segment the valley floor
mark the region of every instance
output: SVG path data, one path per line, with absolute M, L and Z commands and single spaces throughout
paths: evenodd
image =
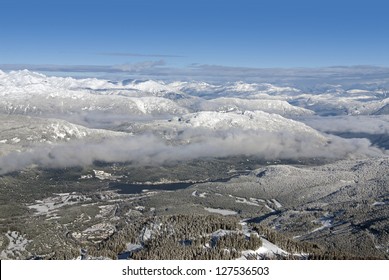
M 313 165 L 278 163 L 264 163 L 254 158 L 231 158 L 209 161 L 184 163 L 179 166 L 139 168 L 124 164 L 109 164 L 89 168 L 49 169 L 30 169 L 1 177 L 0 184 L 1 199 L 1 228 L 0 243 L 1 259 L 76 259 L 123 258 L 146 259 L 246 259 L 259 258 L 304 259 L 387 259 L 389 247 L 389 195 L 388 158 L 349 160 Z M 178 184 L 168 176 L 193 178 L 184 184 Z M 162 172 L 167 175 L 164 180 L 155 182 L 152 178 Z M 143 180 L 132 181 L 128 174 L 138 174 Z M 230 166 L 223 173 L 211 166 Z M 137 191 L 122 191 L 136 186 Z M 201 172 L 202 168 L 208 169 L 207 175 Z M 216 178 L 222 174 L 224 179 Z

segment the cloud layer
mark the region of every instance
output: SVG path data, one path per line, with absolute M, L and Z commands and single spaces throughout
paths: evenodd
M 242 155 L 259 157 L 263 159 L 294 159 L 320 157 L 339 159 L 363 156 L 383 156 L 384 152 L 374 147 L 365 139 L 345 139 L 334 136 L 324 136 L 302 123 L 286 119 L 276 114 L 263 113 L 255 106 L 248 111 L 243 110 L 214 112 L 215 108 L 202 108 L 198 105 L 209 100 L 185 93 L 173 94 L 176 87 L 152 81 L 143 83 L 136 82 L 123 94 L 124 84 L 92 79 L 81 80 L 56 78 L 51 79 L 39 74 L 23 71 L 19 73 L 0 73 L 4 79 L 3 96 L 3 104 L 9 105 L 6 120 L 10 120 L 12 114 L 34 114 L 41 112 L 40 117 L 62 118 L 74 122 L 82 123 L 91 127 L 102 127 L 107 129 L 105 139 L 97 136 L 91 132 L 86 140 L 71 140 L 67 143 L 33 146 L 27 141 L 28 133 L 0 138 L 3 143 L 20 152 L 11 152 L 0 157 L 0 175 L 35 165 L 45 167 L 88 166 L 95 161 L 116 162 L 129 162 L 140 165 L 159 164 L 211 157 L 224 157 Z M 210 73 L 224 78 L 259 75 L 260 79 L 279 79 L 286 82 L 292 76 L 295 82 L 299 79 L 323 79 L 363 81 L 364 70 L 368 72 L 366 79 L 374 82 L 372 76 L 385 82 L 385 73 L 389 74 L 389 68 L 343 67 L 313 69 L 259 69 L 198 65 L 193 65 L 184 71 L 189 75 L 206 75 Z M 354 131 L 387 133 L 389 120 L 385 116 L 353 117 L 339 116 L 335 118 L 310 117 L 305 122 L 315 128 L 325 131 Z M 98 72 L 107 69 L 113 73 L 179 73 L 175 69 L 165 67 L 164 60 L 111 67 L 95 66 L 88 68 L 67 66 L 67 70 L 89 70 Z M 220 87 L 202 83 L 193 83 L 197 91 L 209 90 L 217 97 L 226 93 L 230 87 Z M 253 94 L 261 91 L 263 87 L 252 89 L 251 85 L 236 83 L 231 86 L 238 101 L 244 97 L 245 90 L 248 86 Z M 288 89 L 285 96 L 280 96 L 284 91 L 274 86 L 275 92 L 269 89 L 263 97 L 279 98 L 290 97 Z M 129 132 L 132 136 L 115 138 L 109 129 Z M 266 99 L 266 104 L 284 109 L 279 103 Z M 254 100 L 249 93 L 245 101 L 250 105 Z M 307 98 L 305 92 L 299 89 L 297 91 L 303 98 Z M 54 66 L 47 66 L 47 70 L 61 69 Z M 229 106 L 234 105 L 231 99 L 224 103 Z M 339 98 L 337 91 L 330 98 Z M 191 83 L 184 83 L 180 85 L 188 85 L 190 90 Z M 329 98 L 325 95 L 321 97 L 324 101 Z M 51 139 L 48 133 L 44 140 Z M 144 134 L 151 131 L 155 134 Z M 156 98 L 154 94 L 163 96 Z
M 213 133 L 203 136 L 195 141 L 179 145 L 168 144 L 161 139 L 153 135 L 143 135 L 106 139 L 100 142 L 76 141 L 64 144 L 39 146 L 24 152 L 13 152 L 0 158 L 0 174 L 4 174 L 31 166 L 62 168 L 74 166 L 90 166 L 94 161 L 115 162 L 127 162 L 137 165 L 156 165 L 202 158 L 222 157 L 242 155 L 251 156 L 257 156 L 264 159 L 292 159 L 318 157 L 333 158 L 341 158 L 365 156 L 383 156 L 382 150 L 371 147 L 369 141 L 365 139 L 345 139 L 334 137 L 327 143 L 320 145 L 317 140 L 309 137 L 300 138 L 295 135 L 280 133 L 265 133 L 231 131 L 222 137 Z
M 322 118 L 318 117 L 314 118 L 308 118 L 303 122 L 308 125 L 320 131 L 334 133 L 339 132 L 346 133 L 344 132 L 357 133 L 380 134 L 389 134 L 389 115 L 383 115 L 373 116 L 369 115 L 367 116 L 339 116 Z

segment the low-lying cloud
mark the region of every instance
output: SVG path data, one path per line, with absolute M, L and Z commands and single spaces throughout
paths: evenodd
M 64 144 L 38 146 L 27 151 L 10 153 L 0 158 L 0 175 L 34 166 L 56 168 L 62 168 L 76 166 L 87 166 L 92 164 L 96 161 L 113 162 L 128 162 L 135 165 L 160 165 L 167 163 L 185 161 L 194 159 L 235 156 L 239 155 L 256 156 L 266 159 L 291 159 L 319 157 L 332 158 L 341 158 L 367 156 L 382 156 L 384 152 L 371 146 L 369 141 L 365 139 L 344 139 L 337 137 L 332 137 L 330 141 L 324 143 L 311 137 L 300 137 L 287 133 L 249 132 L 239 133 L 235 131 L 221 135 L 211 134 L 200 137 L 184 144 L 176 144 L 168 143 L 155 135 L 139 135 L 128 137 L 120 137 L 103 140 L 99 143 L 82 141 L 75 141 Z
M 345 116 L 323 117 L 318 117 L 308 118 L 302 121 L 306 124 L 320 131 L 334 133 L 343 133 L 347 132 L 352 133 L 382 134 L 389 134 L 389 116 L 385 115 L 379 115 L 375 116 L 368 115 L 364 116 Z

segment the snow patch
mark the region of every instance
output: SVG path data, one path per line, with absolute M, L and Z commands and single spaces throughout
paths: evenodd
M 22 252 L 26 252 L 26 246 L 33 240 L 29 240 L 24 237 L 26 236 L 16 231 L 9 231 L 5 234 L 8 239 L 9 239 L 9 243 L 6 249 L 2 251 L 0 255 L 1 259 L 7 259 L 10 257 L 14 258 L 18 258 L 22 257 Z
M 94 174 L 95 177 L 101 180 L 114 180 L 124 177 L 122 176 L 115 176 L 110 173 L 100 170 L 93 170 Z
M 277 208 L 281 208 L 284 207 L 280 204 L 282 203 L 280 203 L 275 199 L 271 199 L 271 200 L 275 205 Z
M 95 218 L 101 218 L 106 217 L 112 214 L 113 214 L 117 207 L 116 205 L 100 205 L 102 206 L 98 206 L 100 210 L 99 214 L 96 215 Z
M 195 197 L 205 198 L 207 194 L 206 192 L 198 193 L 198 191 L 196 190 L 194 191 L 193 191 L 191 195 Z
M 36 204 L 29 205 L 27 206 L 29 209 L 33 209 L 37 211 L 34 215 L 40 215 L 47 214 L 45 215 L 53 214 L 51 213 L 57 211 L 57 209 L 67 205 L 71 205 L 92 200 L 84 195 L 80 195 L 75 193 L 59 193 L 54 195 L 56 195 L 56 196 L 43 199 L 44 200 L 35 200 Z
M 20 142 L 22 140 L 20 138 L 16 137 L 15 137 L 11 139 L 11 142 L 15 144 Z
M 86 240 L 84 239 L 91 241 L 95 243 L 101 242 L 101 241 L 106 239 L 116 232 L 116 230 L 115 226 L 109 223 L 104 222 L 102 223 L 96 224 L 88 228 L 81 232 L 74 232 L 72 233 L 72 237 L 79 240 Z
M 242 257 L 238 258 L 238 260 L 246 260 L 251 255 L 263 255 L 269 258 L 270 258 L 276 255 L 280 255 L 285 256 L 289 255 L 289 253 L 279 247 L 278 246 L 263 238 L 261 238 L 262 244 L 262 246 L 256 250 L 248 250 L 242 251 Z
M 270 209 L 270 212 L 275 212 L 275 210 L 267 205 L 266 203 L 265 206 L 269 211 Z
M 313 233 L 322 230 L 326 228 L 332 227 L 333 223 L 333 216 L 330 216 L 327 212 L 323 217 L 319 218 L 318 223 L 319 221 L 322 225 L 322 226 L 315 229 L 310 232 L 311 233 Z
M 141 249 L 144 247 L 140 244 L 128 243 L 126 245 L 126 251 L 129 252 L 136 251 Z
M 375 201 L 372 205 L 372 206 L 376 206 L 387 205 L 389 204 L 389 201 Z
M 240 203 L 249 205 L 254 206 L 261 206 L 256 202 L 252 201 L 248 201 L 246 198 L 238 197 L 230 195 L 229 196 L 236 199 L 235 201 L 236 203 Z
M 203 208 L 207 211 L 211 213 L 216 213 L 220 214 L 224 216 L 229 215 L 234 215 L 239 214 L 236 211 L 224 209 L 216 208 Z

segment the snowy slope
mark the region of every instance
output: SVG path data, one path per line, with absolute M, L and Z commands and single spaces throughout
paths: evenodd
M 88 140 L 99 139 L 111 137 L 118 137 L 128 135 L 125 133 L 99 129 L 92 129 L 70 123 L 66 121 L 55 119 L 48 119 L 17 115 L 0 115 L 1 130 L 0 133 L 0 154 L 4 154 L 16 150 L 27 148 L 33 145 L 47 143 L 45 144 L 68 142 L 73 140 L 88 139 Z
M 76 79 L 68 77 L 65 78 L 61 77 L 49 77 L 39 73 L 33 72 L 26 70 L 20 71 L 12 71 L 8 73 L 3 72 L 0 76 L 1 82 L 1 88 L 6 87 L 10 89 L 15 88 L 28 88 L 32 90 L 36 90 L 48 88 L 60 88 L 73 89 L 87 88 L 91 89 L 112 88 L 118 88 L 118 86 L 113 84 L 108 81 L 94 78 L 82 79 Z
M 227 112 L 203 111 L 195 113 L 183 115 L 182 117 L 176 117 L 168 124 L 199 128 L 205 128 L 213 130 L 228 130 L 234 128 L 238 128 L 244 130 L 259 130 L 272 132 L 277 131 L 292 131 L 296 133 L 302 133 L 311 134 L 321 138 L 323 137 L 319 132 L 300 122 L 291 120 L 283 117 L 277 114 L 271 114 L 261 111 L 249 111 L 239 112 L 241 111 Z
M 211 139 L 218 139 L 222 141 L 227 139 L 232 143 L 236 142 L 237 144 L 246 141 L 259 141 L 264 144 L 272 138 L 276 143 L 281 142 L 292 142 L 309 141 L 309 145 L 314 146 L 325 146 L 329 139 L 327 137 L 303 123 L 285 118 L 277 114 L 271 114 L 260 111 L 252 111 L 238 112 L 240 111 L 226 112 L 202 111 L 183 115 L 179 117 L 175 117 L 169 120 L 159 120 L 141 123 L 135 123 L 128 127 L 127 131 L 136 134 L 152 131 L 161 137 L 177 144 L 181 144 L 206 141 L 211 141 Z M 273 143 L 268 143 L 269 148 Z
M 295 88 L 289 87 L 283 87 L 277 86 L 267 83 L 247 83 L 240 81 L 232 83 L 220 84 L 213 84 L 205 82 L 191 81 L 193 82 L 174 82 L 169 84 L 169 86 L 178 90 L 192 95 L 201 96 L 209 98 L 211 97 L 226 96 L 241 96 L 239 97 L 261 94 L 277 95 L 280 94 L 296 94 L 300 92 L 300 90 Z
M 282 87 L 269 84 L 263 84 L 236 82 L 220 84 L 213 84 L 202 82 L 172 82 L 128 80 L 120 82 L 96 79 L 80 79 L 53 77 L 27 71 L 15 71 L 10 73 L 0 72 L 0 119 L 2 126 L 0 133 L 0 153 L 4 155 L 14 151 L 5 161 L 17 156 L 8 170 L 12 170 L 32 164 L 53 163 L 51 149 L 61 155 L 66 151 L 67 156 L 71 155 L 70 163 L 89 164 L 95 160 L 122 161 L 132 160 L 142 163 L 163 163 L 168 161 L 187 160 L 207 157 L 254 156 L 269 159 L 293 159 L 322 157 L 339 158 L 354 155 L 381 155 L 381 151 L 371 147 L 368 140 L 346 140 L 323 134 L 302 122 L 290 119 L 305 119 L 315 113 L 295 104 L 320 110 L 337 111 L 361 111 L 359 104 L 371 112 L 386 105 L 386 100 L 382 100 L 382 95 L 367 101 L 370 91 L 362 91 L 355 88 L 348 92 L 341 88 L 331 87 L 326 94 L 304 93 L 292 87 Z M 28 162 L 19 165 L 17 160 L 25 155 L 14 152 L 32 150 Z M 79 154 L 80 147 L 89 149 L 85 155 Z M 106 128 L 100 130 L 90 128 Z
M 127 97 L 123 95 L 111 95 L 116 90 L 122 90 L 122 87 L 104 80 L 92 79 L 84 79 L 78 80 L 71 78 L 47 77 L 37 73 L 26 71 L 18 71 L 7 74 L 2 73 L 0 77 L 0 112 L 8 114 L 24 114 L 41 115 L 72 114 L 91 111 L 108 113 L 138 115 L 181 114 L 188 112 L 187 109 L 181 107 L 171 100 L 163 97 L 148 96 L 136 97 Z
M 145 92 L 155 93 L 168 92 L 175 92 L 175 89 L 164 83 L 151 80 L 148 80 L 140 82 L 133 81 L 135 82 L 126 85 L 126 87 L 136 89 Z
M 238 110 L 243 111 L 248 110 L 253 111 L 258 110 L 270 113 L 281 114 L 279 115 L 292 117 L 295 116 L 302 116 L 313 115 L 315 112 L 300 107 L 294 106 L 283 100 L 252 99 L 232 98 L 228 98 L 222 97 L 220 98 L 212 99 L 207 102 L 202 102 L 202 110 L 207 111 L 231 111 Z
M 50 112 L 72 113 L 85 110 L 112 112 L 114 107 L 118 113 L 140 115 L 147 113 L 154 114 L 183 114 L 188 111 L 205 110 L 260 110 L 292 117 L 305 115 L 313 113 L 303 108 L 312 110 L 322 115 L 356 114 L 387 114 L 388 94 L 386 90 L 372 87 L 370 89 L 354 87 L 346 89 L 339 85 L 319 85 L 307 93 L 291 86 L 279 86 L 267 83 L 230 82 L 216 84 L 199 81 L 186 82 L 178 81 L 169 83 L 161 81 L 147 80 L 125 80 L 121 82 L 113 82 L 101 79 L 80 79 L 56 77 L 50 77 L 37 73 L 25 70 L 0 73 L 0 110 L 5 113 L 32 114 L 43 114 Z M 175 103 L 161 102 L 160 108 L 155 111 L 146 111 L 139 109 L 133 101 L 125 99 L 127 97 L 137 98 L 150 97 L 162 98 L 170 100 Z M 141 102 L 159 102 L 163 99 L 149 99 Z M 211 102 L 209 104 L 201 100 L 195 97 L 200 97 Z

